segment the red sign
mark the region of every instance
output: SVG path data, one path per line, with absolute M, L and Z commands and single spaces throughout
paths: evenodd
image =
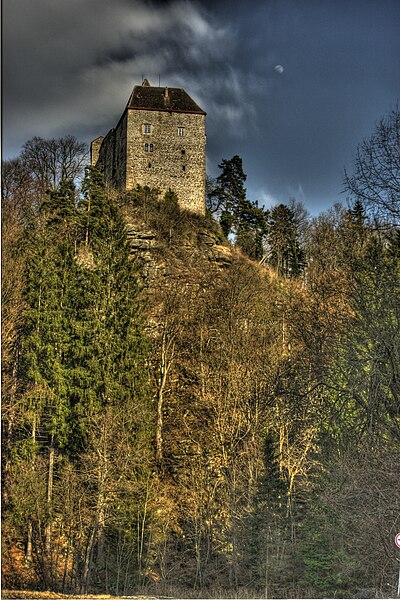
M 395 537 L 395 543 L 398 548 L 400 548 L 400 533 L 398 533 Z

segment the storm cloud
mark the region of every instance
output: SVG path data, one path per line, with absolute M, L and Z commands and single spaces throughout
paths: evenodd
M 235 53 L 235 43 L 229 26 L 211 22 L 208 12 L 189 2 L 181 0 L 157 7 L 140 1 L 110 0 L 37 0 L 30 2 L 23 0 L 7 0 L 5 37 L 4 74 L 6 85 L 4 91 L 5 145 L 14 151 L 28 138 L 34 135 L 48 136 L 68 132 L 81 136 L 97 136 L 100 130 L 109 128 L 120 115 L 127 101 L 134 83 L 140 83 L 145 75 L 153 85 L 185 86 L 198 103 L 212 114 L 210 118 L 229 123 L 234 120 L 238 127 L 255 113 L 251 103 L 243 103 L 243 74 L 235 71 L 227 58 Z

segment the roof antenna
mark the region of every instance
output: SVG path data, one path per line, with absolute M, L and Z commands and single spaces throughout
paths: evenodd
M 159 87 L 161 87 L 160 82 L 160 73 L 159 76 Z

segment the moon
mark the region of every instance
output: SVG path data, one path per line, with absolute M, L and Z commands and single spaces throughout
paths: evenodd
M 284 67 L 281 65 L 279 64 L 275 66 L 274 69 L 277 73 L 282 74 L 284 71 Z

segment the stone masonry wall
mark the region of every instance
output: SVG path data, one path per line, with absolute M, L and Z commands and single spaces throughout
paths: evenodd
M 126 189 L 126 170 L 127 136 L 127 113 L 125 112 L 117 126 L 115 132 L 114 148 L 113 167 L 112 181 L 117 189 Z
M 103 172 L 104 176 L 107 181 L 112 181 L 114 157 L 115 130 L 111 129 L 105 137 L 100 147 L 98 155 L 98 159 L 95 165 L 99 170 Z
M 127 116 L 126 111 L 121 118 L 116 128 L 111 130 L 101 143 L 101 138 L 98 138 L 92 142 L 91 150 L 92 154 L 92 164 L 103 171 L 105 179 L 110 182 L 118 189 L 125 189 L 126 183 L 126 136 Z M 101 145 L 98 149 L 99 141 Z
M 169 188 L 178 195 L 179 203 L 182 208 L 201 214 L 205 214 L 205 115 L 198 114 L 128 109 L 127 132 L 126 189 L 132 189 L 138 184 L 142 186 L 156 187 L 160 189 L 162 196 Z M 150 133 L 145 133 L 145 124 L 150 125 Z
M 103 142 L 104 138 L 103 136 L 100 136 L 91 142 L 91 166 L 96 166 L 97 162 L 98 162 L 100 150 Z

